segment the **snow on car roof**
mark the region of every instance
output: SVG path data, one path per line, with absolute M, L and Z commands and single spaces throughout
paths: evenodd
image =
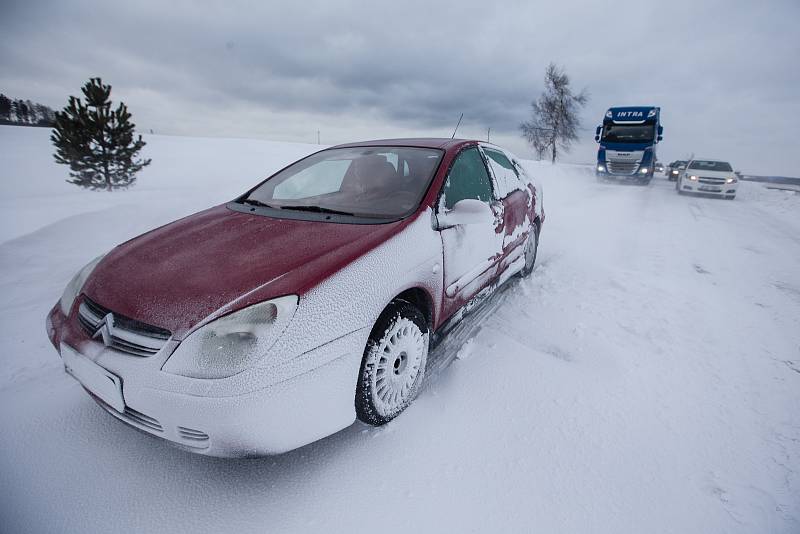
M 435 138 L 399 138 L 397 139 L 385 139 L 364 141 L 337 145 L 330 148 L 337 148 L 367 146 L 402 146 L 428 148 L 449 149 L 465 144 L 478 142 L 480 141 L 467 139 Z

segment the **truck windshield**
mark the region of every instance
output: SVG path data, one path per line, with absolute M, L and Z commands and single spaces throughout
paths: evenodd
M 725 162 L 717 161 L 713 161 L 695 160 L 689 165 L 689 169 L 702 170 L 709 171 L 728 172 L 732 172 L 732 168 L 729 163 Z
M 274 175 L 240 200 L 241 203 L 266 206 L 283 210 L 310 211 L 374 218 L 398 218 L 409 214 L 416 209 L 427 189 L 442 156 L 442 150 L 404 147 L 356 147 L 324 150 L 297 162 Z
M 614 143 L 635 143 L 652 142 L 654 138 L 655 126 L 652 124 L 640 124 L 634 125 L 609 123 L 604 126 L 603 130 L 602 141 Z

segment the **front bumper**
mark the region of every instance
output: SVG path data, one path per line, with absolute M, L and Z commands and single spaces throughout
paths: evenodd
M 192 379 L 169 374 L 159 370 L 169 355 L 162 357 L 138 358 L 109 349 L 75 331 L 56 305 L 47 317 L 47 330 L 50 340 L 59 351 L 70 350 L 120 379 L 124 408 L 119 410 L 93 392 L 89 383 L 81 383 L 96 401 L 113 416 L 140 430 L 193 452 L 214 456 L 233 457 L 258 456 L 286 452 L 334 433 L 352 424 L 355 419 L 354 398 L 360 365 L 370 328 L 358 330 L 299 356 L 289 364 L 273 371 L 259 370 L 225 379 L 225 387 L 220 386 L 221 380 Z
M 738 189 L 738 182 L 730 183 L 705 183 L 698 181 L 688 180 L 684 178 L 680 181 L 679 188 L 681 192 L 723 197 L 735 196 Z

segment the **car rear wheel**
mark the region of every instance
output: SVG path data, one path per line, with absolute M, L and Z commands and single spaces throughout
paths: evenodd
M 405 410 L 415 397 L 423 383 L 429 344 L 428 326 L 424 316 L 418 308 L 405 301 L 395 301 L 383 312 L 373 328 L 367 343 L 361 367 L 356 394 L 355 405 L 358 418 L 363 422 L 377 426 L 387 423 Z
M 538 251 L 538 240 L 539 230 L 538 225 L 534 224 L 532 227 L 525 245 L 524 255 L 525 259 L 525 265 L 519 274 L 523 277 L 528 277 L 533 271 Z

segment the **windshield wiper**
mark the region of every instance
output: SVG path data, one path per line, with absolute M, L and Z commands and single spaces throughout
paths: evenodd
M 268 204 L 256 199 L 248 198 L 244 199 L 240 201 L 243 205 L 244 204 L 262 207 L 266 207 L 276 209 L 280 207 Z
M 345 215 L 350 216 L 355 216 L 355 214 L 350 212 L 344 211 L 323 207 L 316 205 L 283 205 L 279 208 L 286 210 L 306 211 L 311 212 L 331 214 Z

